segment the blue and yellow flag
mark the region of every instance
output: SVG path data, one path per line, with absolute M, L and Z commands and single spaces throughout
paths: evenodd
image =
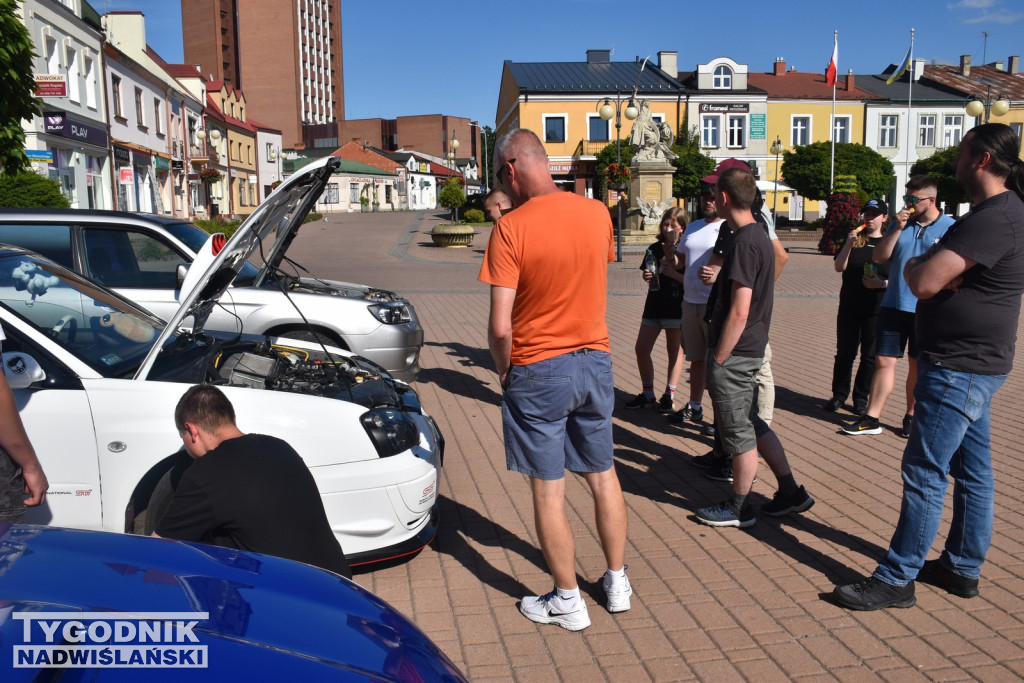
M 902 76 L 906 71 L 910 65 L 912 49 L 912 46 L 907 52 L 905 57 L 902 63 L 891 76 L 887 79 L 886 84 L 890 85 Z

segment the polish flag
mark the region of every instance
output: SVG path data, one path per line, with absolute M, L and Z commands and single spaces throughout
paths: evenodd
M 838 55 L 838 49 L 837 36 L 834 39 L 834 48 L 832 56 L 825 73 L 826 83 L 829 86 L 836 86 Z

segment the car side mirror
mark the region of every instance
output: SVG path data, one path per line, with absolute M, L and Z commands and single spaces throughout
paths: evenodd
M 176 270 L 176 289 L 181 289 L 189 269 L 190 264 L 184 263 L 178 263 Z
M 46 379 L 45 372 L 33 357 L 24 352 L 17 351 L 13 352 L 3 352 L 2 357 L 4 376 L 11 389 L 22 389 L 29 388 L 32 384 Z

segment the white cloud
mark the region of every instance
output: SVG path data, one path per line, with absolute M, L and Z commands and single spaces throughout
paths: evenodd
M 992 7 L 996 4 L 996 0 L 961 0 L 958 2 L 947 5 L 947 9 L 986 9 Z
M 1024 13 L 1016 12 L 1012 12 L 1004 8 L 1000 8 L 992 11 L 987 10 L 976 16 L 964 20 L 964 23 L 970 24 L 985 23 L 1010 24 L 1017 22 L 1024 17 Z

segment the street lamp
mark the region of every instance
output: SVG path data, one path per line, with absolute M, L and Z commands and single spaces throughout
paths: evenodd
M 773 198 L 773 222 L 777 230 L 778 225 L 777 214 L 778 182 L 779 180 L 779 156 L 783 149 L 783 145 L 778 134 L 776 139 L 772 144 L 770 148 L 770 153 L 774 154 L 776 162 L 775 175 L 775 186 Z
M 489 184 L 488 179 L 488 169 L 491 161 L 487 149 L 487 135 L 482 126 L 474 122 L 470 122 L 468 125 L 477 127 L 480 131 L 481 137 L 483 141 L 483 148 L 484 153 L 483 158 L 484 184 L 483 191 L 485 195 L 488 191 Z
M 448 156 L 451 163 L 452 171 L 457 169 L 455 162 L 456 156 L 456 150 L 459 148 L 460 144 L 456 137 L 455 131 L 453 128 L 451 139 L 449 143 L 450 150 Z M 455 223 L 458 223 L 458 207 L 454 207 L 454 217 Z
M 268 159 L 271 163 L 276 161 L 276 168 L 277 174 L 275 182 L 271 184 L 272 189 L 277 187 L 283 180 L 283 173 L 282 169 L 283 161 L 283 151 L 280 147 L 274 148 L 272 147 L 268 154 Z
M 621 136 L 621 119 L 623 114 L 628 120 L 635 120 L 638 116 L 639 112 L 633 98 L 629 98 L 625 109 L 623 112 L 621 94 L 616 91 L 614 108 L 609 97 L 605 97 L 599 109 L 599 115 L 603 120 L 608 121 L 615 117 L 616 137 L 615 141 L 616 147 L 616 162 L 621 164 L 620 140 Z M 622 211 L 621 190 L 616 190 L 619 194 L 617 201 L 618 213 L 616 235 L 616 262 L 622 262 Z
M 990 118 L 990 114 L 1001 116 L 1005 115 L 1010 110 L 1010 104 L 1008 100 L 1001 96 L 994 101 L 991 96 L 991 85 L 988 85 L 985 101 L 973 96 L 965 107 L 967 114 L 976 118 L 984 115 L 983 123 L 988 123 Z

